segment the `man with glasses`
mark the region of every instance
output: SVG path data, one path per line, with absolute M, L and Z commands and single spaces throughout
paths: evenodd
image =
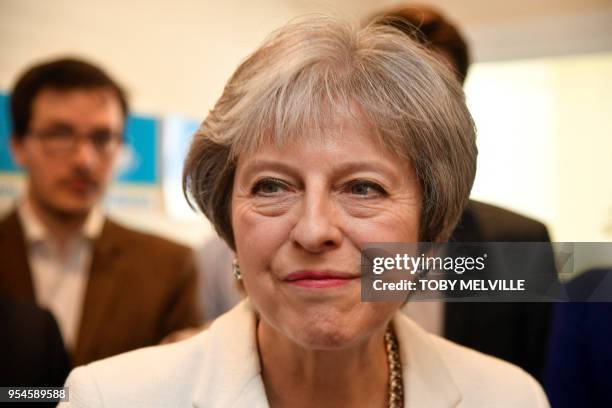
M 26 191 L 14 210 L 0 224 L 0 290 L 15 297 L 33 301 L 51 311 L 57 320 L 66 346 L 72 356 L 74 366 L 140 347 L 156 344 L 170 332 L 199 324 L 199 314 L 195 294 L 196 289 L 192 255 L 188 249 L 165 240 L 125 228 L 106 218 L 98 205 L 111 179 L 114 165 L 122 147 L 124 126 L 128 108 L 123 91 L 104 71 L 86 62 L 73 59 L 61 59 L 33 66 L 18 79 L 11 96 L 12 133 L 11 146 L 15 160 L 25 170 L 27 177 Z

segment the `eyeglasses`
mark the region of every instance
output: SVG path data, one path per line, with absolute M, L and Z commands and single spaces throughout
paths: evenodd
M 113 154 L 123 142 L 123 137 L 122 133 L 112 131 L 103 129 L 94 131 L 86 135 L 80 134 L 69 128 L 53 128 L 49 129 L 30 130 L 28 134 L 38 138 L 40 141 L 44 150 L 49 154 L 60 156 L 69 154 L 75 152 L 81 139 L 86 139 L 91 143 L 98 154 L 105 156 Z

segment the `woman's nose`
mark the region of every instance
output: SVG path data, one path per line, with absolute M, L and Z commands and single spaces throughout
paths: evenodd
M 294 243 L 309 252 L 318 253 L 338 247 L 341 244 L 343 236 L 339 223 L 338 212 L 331 198 L 322 194 L 306 194 L 299 208 L 299 215 L 291 233 L 290 238 Z

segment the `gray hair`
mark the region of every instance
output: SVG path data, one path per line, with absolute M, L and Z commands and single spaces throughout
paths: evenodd
M 324 137 L 325 130 L 339 113 L 351 114 L 374 130 L 373 136 L 389 150 L 412 162 L 423 193 L 423 207 L 419 235 L 421 241 L 444 241 L 449 237 L 467 202 L 475 175 L 477 154 L 474 125 L 465 103 L 462 89 L 452 73 L 419 45 L 397 29 L 375 22 L 362 29 L 332 17 L 315 16 L 297 20 L 275 32 L 241 64 L 225 86 L 223 93 L 194 136 L 184 167 L 183 188 L 190 203 L 189 194 L 223 239 L 235 250 L 231 219 L 231 198 L 237 158 L 242 154 L 253 152 L 264 143 L 273 143 L 280 147 L 300 137 Z

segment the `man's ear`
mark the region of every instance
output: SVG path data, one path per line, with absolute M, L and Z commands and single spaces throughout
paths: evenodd
M 20 138 L 15 136 L 16 135 L 11 135 L 10 140 L 10 146 L 13 159 L 15 163 L 21 167 L 25 167 L 25 161 L 26 163 L 25 156 L 24 145 L 25 139 L 24 137 Z

